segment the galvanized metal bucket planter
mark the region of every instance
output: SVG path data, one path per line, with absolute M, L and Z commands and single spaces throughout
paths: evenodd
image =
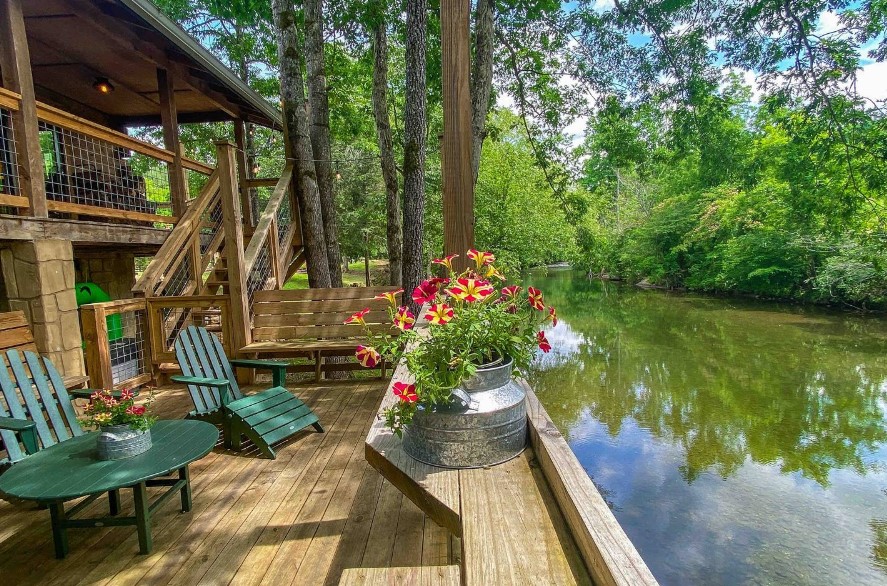
M 525 392 L 512 378 L 513 362 L 510 357 L 498 364 L 479 368 L 476 374 L 453 391 L 453 400 L 449 405 L 420 406 L 411 423 L 404 429 L 403 444 L 405 452 L 416 460 L 436 466 L 450 468 L 471 468 L 495 465 L 514 458 L 524 450 L 527 439 Z
M 127 424 L 102 427 L 97 442 L 98 459 L 103 460 L 113 460 L 129 458 L 141 454 L 151 448 L 152 444 L 150 429 L 146 430 L 134 430 Z

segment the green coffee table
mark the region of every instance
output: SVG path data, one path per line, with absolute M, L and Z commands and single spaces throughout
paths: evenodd
M 143 454 L 123 460 L 101 461 L 96 458 L 97 431 L 62 442 L 22 460 L 0 477 L 0 493 L 21 499 L 36 501 L 49 507 L 56 558 L 64 558 L 69 550 L 66 529 L 132 525 L 137 527 L 140 553 L 147 554 L 153 549 L 150 522 L 152 513 L 176 492 L 180 492 L 182 513 L 191 510 L 191 492 L 188 465 L 209 453 L 218 442 L 219 430 L 209 423 L 191 420 L 158 421 L 152 429 L 152 448 Z M 107 491 L 109 497 L 111 517 L 76 519 L 71 518 Z M 119 489 L 132 488 L 136 515 L 132 517 L 119 517 Z M 169 486 L 168 490 L 149 504 L 146 487 Z M 64 502 L 84 496 L 90 497 L 65 512 Z M 178 471 L 178 478 L 158 478 Z

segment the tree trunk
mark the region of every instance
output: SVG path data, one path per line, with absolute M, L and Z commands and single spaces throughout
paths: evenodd
M 403 240 L 403 285 L 408 295 L 419 283 L 423 274 L 423 250 L 425 187 L 424 180 L 427 125 L 426 42 L 428 0 L 407 0 L 406 11 L 406 79 L 404 123 L 404 156 L 403 173 L 404 177 Z M 419 310 L 415 303 L 409 301 L 414 310 Z
M 304 0 L 305 35 L 305 55 L 306 59 L 308 96 L 310 105 L 310 136 L 315 162 L 316 180 L 319 192 L 331 283 L 333 287 L 342 287 L 341 257 L 338 235 L 338 227 L 331 160 L 331 149 L 328 96 L 325 69 L 323 25 L 323 0 Z
M 388 52 L 386 26 L 383 21 L 377 25 L 372 32 L 373 38 L 373 53 L 374 59 L 372 101 L 379 149 L 382 174 L 386 189 L 387 235 L 387 249 L 389 264 L 389 283 L 393 286 L 400 286 L 402 282 L 402 231 L 400 198 L 395 163 L 391 128 L 387 104 Z
M 478 0 L 475 15 L 475 51 L 471 75 L 472 129 L 472 138 L 473 142 L 472 157 L 473 179 L 476 185 L 478 176 L 483 142 L 486 136 L 486 120 L 490 105 L 492 89 L 493 69 L 493 45 L 494 27 L 493 18 L 494 0 Z
M 280 66 L 281 96 L 283 103 L 286 130 L 291 156 L 295 161 L 293 178 L 298 195 L 309 282 L 310 287 L 330 287 L 331 283 L 319 192 L 316 180 L 313 151 L 309 133 L 308 114 L 306 106 L 304 84 L 301 68 L 301 59 L 295 12 L 291 0 L 272 0 L 272 8 Z

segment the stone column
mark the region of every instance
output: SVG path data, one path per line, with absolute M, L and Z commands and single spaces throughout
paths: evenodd
M 40 353 L 50 358 L 65 377 L 85 374 L 82 349 L 82 340 L 74 287 L 74 273 L 73 252 L 71 242 L 62 240 L 42 240 L 38 241 L 14 241 L 0 252 L 0 260 L 11 311 L 23 310 L 32 327 L 36 345 Z

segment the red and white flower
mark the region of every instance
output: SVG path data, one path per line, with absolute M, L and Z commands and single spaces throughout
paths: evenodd
M 385 299 L 390 303 L 392 307 L 397 307 L 398 304 L 397 299 L 397 295 L 401 294 L 404 290 L 402 288 L 394 291 L 386 292 L 382 293 L 374 297 L 375 300 L 381 300 Z
M 412 293 L 412 297 L 413 301 L 420 305 L 433 301 L 438 292 L 438 286 L 428 280 L 424 280 L 420 285 L 415 288 Z
M 453 319 L 454 313 L 453 308 L 444 303 L 439 303 L 431 306 L 424 317 L 432 324 L 437 325 L 444 325 Z
M 367 346 L 359 345 L 356 350 L 355 355 L 358 361 L 363 367 L 372 368 L 378 364 L 381 358 L 380 354 L 375 348 Z
M 556 310 L 554 306 L 550 306 L 549 309 L 549 318 L 548 318 L 552 323 L 553 326 L 557 326 L 558 322 L 558 319 Z
M 403 332 L 412 328 L 415 322 L 415 315 L 405 306 L 400 306 L 393 317 L 395 326 Z
M 472 302 L 481 301 L 493 293 L 494 289 L 488 281 L 463 277 L 456 280 L 456 283 L 451 286 L 447 291 L 448 294 L 457 299 L 471 303 Z
M 543 353 L 547 353 L 551 350 L 551 346 L 547 339 L 544 331 L 539 331 L 537 334 L 537 342 L 539 349 L 543 351 Z
M 539 290 L 533 287 L 528 287 L 528 299 L 530 304 L 533 309 L 540 311 L 544 310 L 544 300 L 543 293 Z
M 399 398 L 402 402 L 409 403 L 414 403 L 418 401 L 418 395 L 414 384 L 410 384 L 399 381 L 394 383 L 393 390 L 394 395 Z
M 511 285 L 502 288 L 501 293 L 501 297 L 503 301 L 509 301 L 513 302 L 516 301 L 519 294 L 522 289 L 520 286 L 515 285 Z
M 432 261 L 433 264 L 437 264 L 445 267 L 448 271 L 453 272 L 452 260 L 460 255 L 454 254 L 445 257 L 444 258 L 434 259 Z
M 355 313 L 343 322 L 347 325 L 351 324 L 366 325 L 365 317 L 370 311 L 369 307 Z
M 487 265 L 491 265 L 495 261 L 495 257 L 491 252 L 486 252 L 478 251 L 474 249 L 470 249 L 467 253 L 468 258 L 474 260 L 478 269 L 482 267 Z
M 143 405 L 133 405 L 126 409 L 126 413 L 130 415 L 140 416 L 144 415 L 146 411 L 146 407 Z

